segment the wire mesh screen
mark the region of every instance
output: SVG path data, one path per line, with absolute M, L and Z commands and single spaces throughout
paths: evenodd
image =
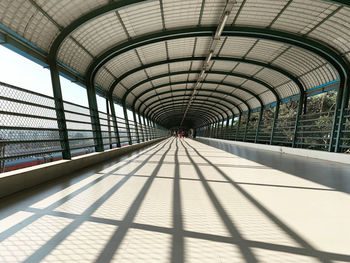
M 244 113 L 243 115 L 242 113 L 241 120 L 239 126 L 238 128 L 237 126 L 236 140 L 241 141 L 243 141 L 245 137 L 246 126 L 247 124 L 248 117 L 248 113 Z
M 327 112 L 323 112 L 306 114 L 301 116 L 300 117 L 298 125 L 297 138 L 296 143 L 298 147 L 303 148 L 317 149 L 324 150 L 328 150 L 333 125 L 334 111 L 329 111 Z
M 62 158 L 61 151 L 62 151 L 57 123 L 55 108 L 55 101 L 52 97 L 33 92 L 0 82 L 0 145 L 1 171 L 8 171 L 22 167 L 26 167 L 34 164 L 38 164 L 53 160 L 57 160 Z
M 343 152 L 350 153 L 350 108 L 347 108 L 344 113 L 344 118 L 341 137 L 340 143 L 340 147 L 342 151 Z
M 127 128 L 125 120 L 121 118 L 117 117 L 117 121 L 118 131 L 120 139 L 121 146 L 124 146 L 129 144 L 129 140 Z
M 94 151 L 95 142 L 94 141 L 94 136 L 91 121 L 90 113 L 89 108 L 80 105 L 65 101 L 64 104 L 66 122 L 68 133 L 69 145 L 73 156 L 85 153 Z
M 255 140 L 257 127 L 258 125 L 259 116 L 260 112 L 255 112 L 251 114 L 248 124 L 246 136 L 246 141 L 249 142 L 254 142 Z
M 138 124 L 133 121 L 130 121 L 129 119 L 129 124 L 130 134 L 131 140 L 133 144 L 138 142 L 139 140 L 139 134 L 137 128 L 138 128 L 137 126 Z
M 260 124 L 259 131 L 257 138 L 257 142 L 266 144 L 270 142 L 271 134 L 272 130 L 272 126 L 274 115 L 275 108 L 270 108 L 268 109 L 264 109 L 263 116 L 262 120 Z
M 259 112 L 252 113 L 247 127 L 247 118 L 248 114 L 241 115 L 241 122 L 235 121 L 227 127 L 223 127 L 217 124 L 203 127 L 197 129 L 197 136 L 251 142 L 255 142 L 265 144 L 269 144 L 327 151 L 332 150 L 337 147 L 340 149 L 339 152 L 350 153 L 350 108 L 345 109 L 341 117 L 341 110 L 338 110 L 336 120 L 334 108 L 328 111 L 314 112 L 301 114 L 297 123 L 296 112 L 297 105 L 294 101 L 288 105 L 282 105 L 273 131 L 273 124 L 275 112 L 275 108 L 270 108 L 264 109 L 261 122 L 259 126 Z M 332 144 L 332 148 L 330 147 L 333 127 L 334 133 Z M 339 128 L 340 118 L 342 118 L 341 127 L 339 134 Z
M 115 148 L 117 144 L 117 138 L 113 124 L 112 115 L 107 113 L 101 112 L 99 112 L 99 116 L 101 129 L 103 142 L 104 146 L 105 149 L 110 148 Z
M 0 172 L 8 171 L 56 160 L 62 159 L 63 143 L 60 136 L 63 127 L 58 127 L 55 98 L 51 97 L 0 82 Z M 117 147 L 118 131 L 120 139 L 121 146 L 128 145 L 130 139 L 131 144 L 167 136 L 167 131 L 161 128 L 157 128 L 131 121 L 127 122 L 121 118 L 117 118 L 115 123 L 112 115 L 107 109 L 107 113 L 99 111 L 98 116 L 100 124 L 103 145 L 105 149 Z M 97 146 L 97 130 L 95 124 L 92 123 L 91 113 L 89 108 L 84 106 L 66 101 L 63 101 L 64 115 L 66 122 L 69 146 L 72 157 L 95 151 L 95 146 Z

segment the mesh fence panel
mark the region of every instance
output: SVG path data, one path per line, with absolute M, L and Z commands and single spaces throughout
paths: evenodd
M 60 140 L 56 117 L 55 102 L 52 97 L 33 92 L 0 82 L 0 152 L 1 172 L 5 171 L 6 167 L 12 167 L 16 164 L 18 166 L 25 167 L 28 162 L 44 163 L 48 160 L 62 158 L 61 153 L 62 150 Z

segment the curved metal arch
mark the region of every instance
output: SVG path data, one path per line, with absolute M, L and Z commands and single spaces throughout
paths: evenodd
M 213 123 L 217 121 L 217 116 L 215 119 L 212 114 L 210 114 L 207 112 L 198 108 L 197 110 L 193 111 L 188 119 L 194 122 L 198 123 Z M 181 110 L 179 109 L 175 111 L 174 114 L 170 114 L 173 113 L 170 111 L 164 112 L 155 117 L 155 120 L 159 122 L 160 123 L 164 123 L 164 121 L 165 119 L 170 117 L 174 118 L 175 116 L 179 116 L 179 119 L 182 119 L 183 115 L 183 111 L 179 111 Z M 200 118 L 202 118 L 205 117 L 206 119 L 206 121 L 205 122 Z
M 243 103 L 249 110 L 252 110 L 250 106 L 243 100 L 240 98 L 236 96 L 225 92 L 217 91 L 217 93 L 222 94 L 224 94 L 236 99 Z M 198 94 L 196 96 L 212 98 L 221 99 L 219 100 L 224 101 L 233 105 L 237 108 L 238 108 L 238 106 L 232 103 L 235 103 L 224 98 L 219 97 L 215 96 L 211 96 Z M 158 96 L 158 95 L 162 95 L 175 92 L 180 92 L 189 91 L 191 90 L 181 89 L 183 90 L 170 91 L 159 93 L 156 95 L 148 97 L 147 100 L 151 99 Z M 181 94 L 183 95 L 179 95 L 167 97 L 168 98 L 173 98 L 180 97 L 189 96 L 191 95 L 187 95 Z M 214 92 L 214 91 L 207 89 L 209 90 L 205 90 L 201 89 L 203 91 L 209 91 Z M 140 109 L 141 105 L 141 103 L 138 108 L 138 110 Z M 144 103 L 146 101 L 145 99 Z M 164 99 L 166 99 L 165 97 Z
M 187 119 L 186 117 L 186 121 L 190 121 L 198 123 L 198 121 L 202 122 L 203 121 L 199 118 L 202 118 L 202 116 L 205 116 L 210 120 L 209 123 L 215 123 L 220 121 L 218 117 L 214 118 L 215 117 L 211 114 L 206 112 L 202 109 L 198 108 L 195 109 L 194 114 L 192 114 L 190 119 Z M 172 114 L 172 111 L 170 110 L 157 114 L 159 115 L 154 119 L 156 120 L 160 123 L 162 123 L 163 119 L 167 117 L 172 116 L 172 118 L 175 118 L 175 116 L 179 116 L 178 120 L 182 121 L 182 118 L 183 112 L 180 111 L 180 109 L 176 109 L 176 113 Z M 177 123 L 177 124 L 178 125 L 180 122 Z M 174 124 L 176 123 L 175 121 Z
M 199 112 L 204 114 L 209 117 L 210 117 L 212 123 L 213 122 L 220 121 L 220 120 L 217 115 L 215 115 L 212 113 L 207 111 L 201 107 L 196 106 L 194 109 L 190 114 L 194 115 L 192 116 L 196 116 L 195 114 Z M 180 107 L 182 106 L 177 106 L 174 111 L 171 109 L 170 108 L 165 110 L 165 111 L 160 112 L 155 116 L 155 120 L 159 120 L 160 117 L 166 114 L 175 112 L 182 113 L 181 120 L 183 116 L 183 108 Z M 166 116 L 170 116 L 172 115 L 168 115 Z
M 227 100 L 222 99 L 219 97 L 203 95 L 198 94 L 195 99 L 194 102 L 197 100 L 197 101 L 201 101 L 212 102 L 225 108 L 229 111 L 234 115 L 233 109 L 232 109 L 225 105 L 221 103 L 216 101 L 208 100 L 211 98 L 220 100 L 225 102 L 237 108 L 240 113 L 241 111 L 237 105 L 236 106 L 234 102 L 231 102 Z M 152 111 L 160 106 L 161 106 L 168 102 L 169 101 L 163 102 L 163 101 L 168 99 L 175 98 L 182 98 L 181 101 L 187 101 L 191 98 L 184 98 L 184 95 L 178 95 L 180 96 L 176 96 L 160 99 L 156 101 L 160 103 L 156 105 L 147 105 L 144 110 L 143 113 L 146 114 L 146 110 L 149 108 L 150 108 L 147 112 L 147 115 Z M 203 97 L 208 99 L 206 100 L 205 100 L 197 98 L 198 97 Z M 175 99 L 176 100 L 172 100 L 169 102 L 179 101 Z M 225 112 L 225 110 L 221 108 L 221 110 Z M 149 107 L 153 106 L 155 107 L 151 108 Z M 247 109 L 250 110 L 250 108 Z
M 79 17 L 67 26 L 61 30 L 59 34 L 53 42 L 48 55 L 56 59 L 57 54 L 60 47 L 64 40 L 73 32 L 84 24 L 112 11 L 116 10 L 147 1 L 143 0 L 122 0 L 114 2 L 109 0 L 109 3 L 105 5 L 91 11 Z M 348 7 L 350 7 L 350 4 L 348 0 L 324 0 L 324 1 Z
M 158 116 L 159 116 L 166 113 L 170 113 L 174 111 L 178 111 L 182 109 L 182 113 L 185 111 L 183 107 L 185 106 L 179 104 L 179 105 L 176 106 L 170 105 L 162 109 L 158 109 L 154 114 L 155 115 L 151 117 L 157 120 Z M 205 111 L 209 114 L 207 115 L 216 116 L 215 120 L 217 121 L 224 120 L 225 118 L 222 114 L 218 113 L 217 114 L 219 115 L 215 115 L 214 111 L 209 111 L 211 110 L 203 105 L 205 104 L 194 104 L 196 105 L 200 105 L 192 108 L 195 110 L 199 110 L 200 109 Z
M 336 50 L 317 41 L 294 34 L 265 28 L 243 27 L 230 26 L 224 28 L 222 36 L 235 36 L 252 38 L 257 39 L 265 39 L 289 44 L 304 49 L 320 56 L 327 60 L 339 73 L 342 72 L 346 77 L 346 71 L 347 63 Z M 96 73 L 101 66 L 114 57 L 127 51 L 141 46 L 167 40 L 181 38 L 205 36 L 212 36 L 212 32 L 215 32 L 216 28 L 212 27 L 197 27 L 191 28 L 164 31 L 160 33 L 156 33 L 137 38 L 127 42 L 130 44 L 123 43 L 112 48 L 105 52 L 92 63 L 87 71 L 88 81 L 92 84 Z
M 333 66 L 338 73 L 341 79 L 344 80 L 347 78 L 347 70 L 348 64 L 337 51 L 330 47 L 320 43 L 314 40 L 299 36 L 295 34 L 268 29 L 263 28 L 243 27 L 225 27 L 222 36 L 237 36 L 258 39 L 264 39 L 286 43 L 306 50 L 324 58 L 326 60 Z M 91 64 L 87 72 L 88 84 L 93 86 L 93 80 L 97 71 L 101 65 L 119 54 L 136 47 L 169 39 L 201 36 L 205 35 L 209 36 L 208 32 L 214 32 L 216 28 L 210 27 L 197 27 L 195 28 L 191 28 L 166 31 L 149 35 L 132 40 L 129 46 L 125 44 L 125 43 L 114 47 L 107 51 Z M 301 91 L 303 94 L 304 90 Z
M 164 104 L 159 104 L 155 107 L 149 110 L 145 116 L 147 116 L 151 118 L 159 111 L 163 110 L 167 108 L 171 108 L 178 105 L 185 107 L 188 105 L 186 104 L 185 104 L 183 99 L 178 99 L 170 101 L 169 101 L 162 103 Z M 212 111 L 221 116 L 222 119 L 224 119 L 224 113 L 228 118 L 229 116 L 225 110 L 217 106 L 217 102 L 210 101 L 201 99 L 197 99 L 197 100 L 192 102 L 193 105 L 201 105 L 201 107 L 208 108 L 208 110 Z M 224 106 L 227 110 L 231 111 L 231 112 L 234 116 L 234 112 L 229 108 L 230 107 Z M 209 106 L 213 108 L 206 107 Z
M 180 89 L 176 90 L 171 90 L 159 93 L 156 94 L 148 97 L 145 100 L 141 101 L 140 105 L 138 106 L 136 111 L 139 112 L 139 111 L 144 103 L 145 103 L 149 100 L 161 95 L 164 95 L 170 93 L 181 92 L 190 91 L 192 90 L 186 89 Z M 197 91 L 203 91 L 217 93 L 229 96 L 243 102 L 244 104 L 248 105 L 247 103 L 238 97 L 230 93 L 224 91 L 208 89 L 200 89 Z M 183 84 L 188 83 L 196 83 L 196 81 L 184 81 L 182 82 Z M 135 104 L 139 96 L 138 95 L 132 105 L 133 109 L 135 106 Z M 265 106 L 264 105 L 260 99 L 260 97 L 258 100 L 260 104 L 261 107 Z M 250 108 L 251 110 L 251 107 L 247 107 L 248 109 Z M 219 84 L 219 82 L 215 82 L 218 84 Z M 201 83 L 205 83 L 204 81 Z M 249 93 L 249 94 L 253 95 L 250 93 Z M 175 84 L 170 84 L 173 85 Z
M 250 64 L 263 67 L 269 69 L 276 71 L 288 78 L 292 81 L 298 86 L 299 90 L 304 88 L 299 79 L 291 73 L 283 69 L 273 65 L 266 63 L 249 59 L 240 58 L 226 57 L 212 57 L 212 60 L 223 61 L 236 62 Z M 139 71 L 156 66 L 178 62 L 191 61 L 205 60 L 207 57 L 187 57 L 183 58 L 171 59 L 147 64 L 142 66 L 131 70 L 125 73 L 119 77 L 113 82 L 109 91 L 112 95 L 116 86 L 126 77 L 138 71 Z M 275 90 L 271 88 L 271 92 L 275 92 Z M 279 97 L 276 91 L 274 95 Z
M 221 101 L 215 101 L 216 105 L 217 104 L 225 108 L 229 111 L 234 115 L 234 111 L 226 105 L 225 105 L 219 102 L 222 101 L 223 101 L 231 105 L 236 108 L 239 112 L 242 112 L 242 110 L 233 102 L 220 97 L 204 95 L 197 94 L 195 100 L 203 101 L 205 100 L 197 98 L 198 97 L 208 98 L 205 101 L 214 103 L 214 101 L 208 100 L 211 98 L 213 98 Z M 190 95 L 175 95 L 177 96 L 168 97 L 160 99 L 154 102 L 160 103 L 156 105 L 147 105 L 141 114 L 146 114 L 146 111 L 149 107 L 154 106 L 154 108 L 151 108 L 147 113 L 147 114 L 153 109 L 162 105 L 164 105 L 161 103 L 166 103 L 169 101 L 163 102 L 164 100 L 168 100 L 174 98 L 182 98 L 182 101 L 187 101 L 190 99 Z M 247 111 L 251 110 L 249 106 Z M 221 109 L 221 110 L 225 111 L 222 109 Z M 176 100 L 171 100 L 174 101 Z
M 218 118 L 200 108 L 196 108 L 196 110 L 191 113 L 191 118 L 189 118 L 193 121 L 198 121 L 202 122 L 203 121 L 199 118 L 202 118 L 204 115 L 208 121 L 208 123 L 213 123 L 218 121 Z M 176 109 L 176 110 L 173 115 L 172 113 L 169 109 L 167 112 L 160 113 L 157 117 L 156 120 L 160 120 L 161 116 L 163 121 L 164 119 L 164 118 L 171 116 L 173 117 L 178 116 L 179 116 L 179 119 L 182 119 L 183 115 L 183 113 L 180 109 Z M 165 117 L 165 114 L 169 114 L 167 115 Z
M 52 44 L 49 52 L 49 56 L 56 59 L 59 49 L 66 38 L 77 29 L 89 21 L 96 19 L 100 16 L 115 10 L 139 3 L 145 2 L 143 0 L 122 0 L 114 2 L 110 2 L 107 4 L 91 11 L 81 16 L 75 20 L 67 26 L 61 30 L 60 34 L 56 37 Z
M 174 76 L 174 75 L 191 74 L 191 73 L 198 74 L 202 71 L 198 70 L 190 70 L 188 71 L 179 71 L 153 76 L 147 79 L 145 79 L 132 86 L 131 88 L 127 90 L 122 99 L 122 101 L 126 101 L 127 96 L 134 90 L 139 86 L 146 83 L 160 78 Z M 244 75 L 245 74 L 236 73 L 221 71 L 214 71 L 210 70 L 205 72 L 207 73 L 205 74 L 212 74 L 225 75 L 242 78 L 255 82 L 263 86 L 272 91 L 272 90 L 276 97 L 276 101 L 279 101 L 279 96 L 277 93 L 270 85 L 259 79 Z
M 194 125 L 192 126 L 193 128 L 198 127 L 205 125 L 208 125 L 219 122 L 221 121 L 216 119 L 211 119 L 208 121 L 202 120 L 203 116 L 198 112 L 204 112 L 199 109 L 199 111 L 194 111 L 188 121 L 192 122 Z M 179 118 L 175 119 L 174 123 L 178 120 L 181 121 L 183 116 L 182 117 L 183 113 L 182 111 L 181 114 L 178 115 L 173 115 L 169 114 L 169 115 L 166 114 L 170 112 L 165 112 L 164 114 L 160 114 L 159 117 L 158 119 L 157 117 L 157 121 L 164 123 L 165 120 L 170 118 L 176 118 L 176 116 Z M 178 109 L 177 111 L 180 113 L 180 112 Z
M 199 118 L 195 119 L 191 118 L 187 119 L 185 126 L 184 124 L 183 126 L 191 128 L 193 128 L 197 127 L 201 125 L 209 125 L 213 121 L 204 115 L 197 113 L 197 117 Z M 181 117 L 180 115 L 176 116 L 169 116 L 171 115 L 163 117 L 160 121 L 162 124 L 162 125 L 170 127 L 175 125 L 181 121 Z
M 166 107 L 157 109 L 155 112 L 153 112 L 151 117 L 156 120 L 158 117 L 158 116 L 163 114 L 164 113 L 170 113 L 174 111 L 181 111 L 183 115 L 185 105 L 180 104 L 176 104 L 174 105 L 167 105 Z M 217 111 L 212 111 L 214 110 L 207 107 L 202 103 L 198 103 L 193 105 L 201 105 L 192 107 L 190 112 L 192 112 L 192 110 L 199 110 L 197 109 L 205 110 L 208 114 L 212 116 L 216 116 L 216 118 L 219 122 L 220 121 L 220 117 L 224 119 L 225 118 L 221 113 Z M 215 114 L 219 114 L 220 115 L 215 115 Z
M 198 102 L 193 104 L 195 109 L 198 109 L 198 105 L 199 105 L 201 109 L 206 109 L 206 112 L 210 113 L 214 116 L 216 116 L 217 121 L 220 121 L 220 117 L 222 120 L 225 119 L 224 115 L 222 115 L 226 113 L 219 111 L 223 109 L 221 109 L 217 107 L 215 107 L 215 105 L 210 104 L 206 104 L 203 102 Z M 187 106 L 185 105 L 180 103 L 180 101 L 175 101 L 177 102 L 173 104 L 169 104 L 165 105 L 165 107 L 154 110 L 155 111 L 151 113 L 150 118 L 152 118 L 163 112 L 175 110 L 174 109 L 182 108 L 184 110 L 183 108 Z M 212 106 L 213 108 L 208 107 L 208 106 Z

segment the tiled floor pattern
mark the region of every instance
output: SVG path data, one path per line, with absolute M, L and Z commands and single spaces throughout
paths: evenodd
M 323 185 L 286 173 L 191 140 L 170 138 L 87 176 L 61 183 L 55 193 L 39 194 L 34 191 L 30 199 L 8 206 L 4 202 L 15 200 L 16 196 L 3 199 L 0 209 L 0 262 L 190 262 L 227 263 L 240 262 L 350 262 L 350 196 Z

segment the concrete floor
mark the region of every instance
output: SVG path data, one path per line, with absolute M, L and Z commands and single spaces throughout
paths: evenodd
M 232 154 L 189 139 L 177 139 L 172 138 L 130 155 L 80 172 L 70 177 L 62 178 L 0 200 L 0 262 L 194 262 L 268 262 L 350 262 L 350 194 L 343 189 L 349 189 L 349 184 L 340 189 L 332 186 L 332 178 L 339 179 L 336 175 L 339 164 L 325 164 L 318 166 L 310 160 L 301 160 L 291 156 L 280 156 L 273 162 L 262 153 L 260 160 L 254 153 L 249 160 L 249 154 Z M 342 166 L 344 182 L 349 182 L 350 167 Z M 295 164 L 284 168 L 281 163 Z M 324 173 L 324 166 L 333 171 Z M 311 175 L 304 174 L 306 166 Z

